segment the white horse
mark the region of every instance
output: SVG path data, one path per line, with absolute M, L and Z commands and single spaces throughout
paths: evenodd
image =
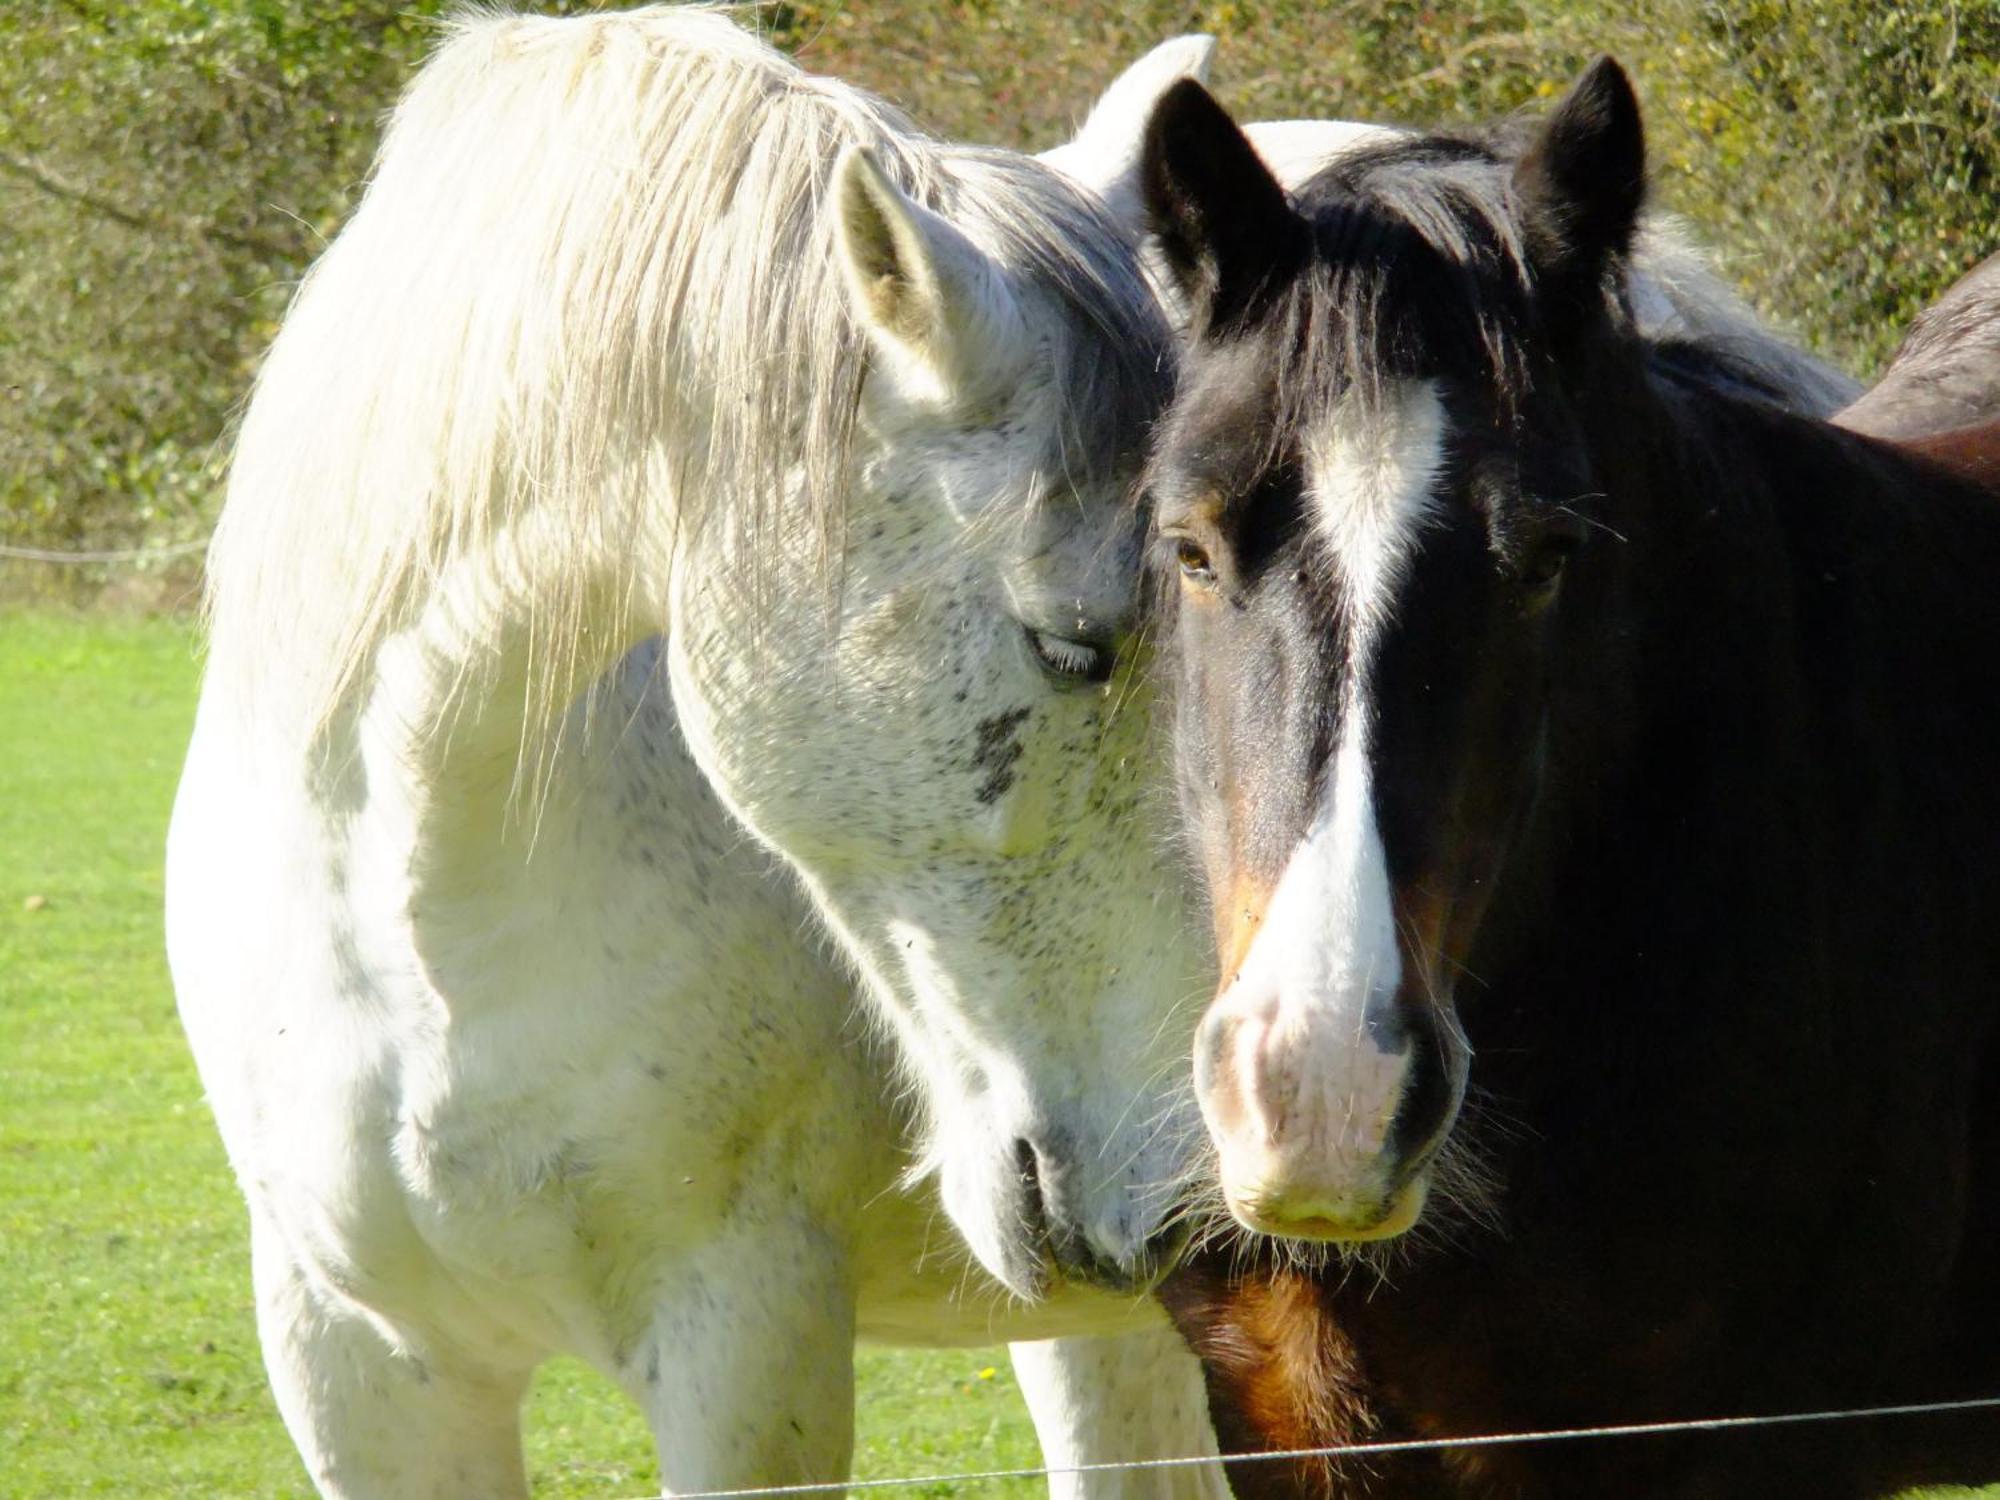
M 935 144 L 866 94 L 807 75 L 717 15 L 665 8 L 578 20 L 478 19 L 459 26 L 396 109 L 365 201 L 299 290 L 246 413 L 211 567 L 211 659 L 168 847 L 170 954 L 186 1028 L 250 1211 L 259 1327 L 281 1413 L 327 1496 L 523 1495 L 518 1401 L 540 1360 L 573 1351 L 609 1373 L 646 1411 L 671 1489 L 842 1479 L 850 1462 L 855 1338 L 931 1343 L 1113 1335 L 1022 1352 L 1023 1380 L 1056 1462 L 1212 1452 L 1198 1370 L 1147 1299 L 1198 1134 L 1185 1058 L 1209 963 L 1164 859 L 1144 688 L 1130 647 L 1139 522 L 1125 492 L 1169 375 L 1169 336 L 1125 233 L 1065 176 L 1023 156 Z M 1217 1493 L 1213 1467 L 1161 1477 L 1157 1490 Z

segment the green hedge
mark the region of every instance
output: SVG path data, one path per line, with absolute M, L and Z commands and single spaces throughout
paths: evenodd
M 1244 116 L 1326 115 L 1459 124 L 1537 105 L 1599 51 L 1616 52 L 1635 74 L 1649 110 L 1658 193 L 1704 228 L 1755 302 L 1859 374 L 1878 366 L 1915 310 L 2000 242 L 2000 0 L 1902 5 L 1853 0 L 1703 4 L 1680 0 L 1279 3 L 1049 5 L 1046 0 L 850 1 L 766 6 L 760 24 L 813 67 L 877 87 L 944 134 L 1038 147 L 1062 138 L 1094 92 L 1127 61 L 1166 35 L 1202 28 L 1222 38 L 1217 86 Z M 43 0 L 9 15 L 0 56 L 0 539 L 74 545 L 198 536 L 211 520 L 227 427 L 294 281 L 355 200 L 382 113 L 428 44 L 443 0 L 343 0 L 307 7 L 270 0 Z

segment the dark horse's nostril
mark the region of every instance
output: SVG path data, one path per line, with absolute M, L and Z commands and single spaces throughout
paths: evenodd
M 1396 1165 L 1396 1176 L 1404 1182 L 1421 1170 L 1441 1143 L 1455 1114 L 1457 1092 L 1448 1058 L 1447 1044 L 1437 1021 L 1426 1015 L 1410 1027 L 1411 1052 L 1406 1084 L 1388 1136 L 1387 1155 Z

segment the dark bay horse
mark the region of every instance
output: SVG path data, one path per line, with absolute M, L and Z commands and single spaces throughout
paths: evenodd
M 1640 113 L 1625 75 L 1605 60 L 1524 143 L 1433 136 L 1343 158 L 1289 197 L 1199 86 L 1177 85 L 1152 118 L 1145 164 L 1150 213 L 1197 317 L 1179 395 L 1157 436 L 1151 474 L 1177 695 L 1176 744 L 1189 835 L 1210 889 L 1224 979 L 1197 1041 L 1196 1083 L 1235 1218 L 1270 1235 L 1340 1242 L 1314 1270 L 1268 1238 L 1194 1259 L 1167 1296 L 1205 1359 L 1224 1451 L 1822 1409 L 2000 1394 L 2000 523 L 2000 482 L 1962 454 L 1918 453 L 1784 411 L 1744 384 L 1725 349 L 1643 340 L 1630 325 L 1623 273 L 1646 176 Z M 1920 1481 L 2000 1478 L 2000 1414 L 1978 1414 L 1236 1468 L 1240 1495 L 1857 1497 Z

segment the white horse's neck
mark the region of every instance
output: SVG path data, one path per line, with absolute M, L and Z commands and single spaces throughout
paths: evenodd
M 354 717 L 331 727 L 327 764 L 359 763 L 368 798 L 405 846 L 410 898 L 416 912 L 509 889 L 532 877 L 537 847 L 574 817 L 574 783 L 595 732 L 587 707 L 589 689 L 664 618 L 657 586 L 608 554 L 578 556 L 554 548 L 531 516 L 449 567 L 407 628 L 384 640 Z M 574 626 L 561 635 L 561 659 L 545 660 L 550 633 L 536 614 L 536 602 L 549 596 L 542 577 L 550 569 L 564 569 L 580 606 Z

